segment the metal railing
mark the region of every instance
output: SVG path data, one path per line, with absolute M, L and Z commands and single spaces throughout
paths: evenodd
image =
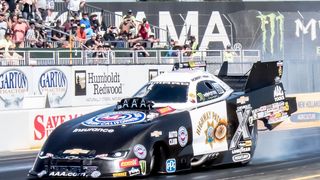
M 3 66 L 7 66 L 50 65 L 79 65 L 126 64 L 172 64 L 177 62 L 196 61 L 205 61 L 212 64 L 216 63 L 220 65 L 223 61 L 227 61 L 233 64 L 241 64 L 245 70 L 246 63 L 252 63 L 260 60 L 260 50 L 250 50 L 232 51 L 234 56 L 228 56 L 228 59 L 224 56 L 226 51 L 218 50 L 195 51 L 193 54 L 191 51 L 153 50 L 122 50 L 100 51 L 95 51 L 75 50 L 71 51 L 67 50 L 61 50 L 57 51 L 49 49 L 50 50 L 10 51 L 8 52 L 0 51 L 0 64 Z

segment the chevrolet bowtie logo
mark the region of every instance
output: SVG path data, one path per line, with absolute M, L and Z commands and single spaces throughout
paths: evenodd
M 248 100 L 249 102 L 249 97 L 245 96 L 241 96 L 241 97 L 237 99 L 237 104 L 241 104 L 242 105 L 246 103 Z
M 89 150 L 77 149 L 68 149 L 70 150 L 66 150 L 62 153 L 66 154 L 77 155 L 82 154 L 86 154 L 90 152 Z

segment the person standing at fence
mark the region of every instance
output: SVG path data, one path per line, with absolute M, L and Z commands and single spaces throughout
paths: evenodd
M 4 51 L 3 55 L 1 52 L 1 56 L 3 57 L 4 62 L 2 62 L 2 64 L 13 65 L 19 65 L 19 61 L 21 58 L 22 57 L 12 50 L 15 48 L 15 44 L 12 41 L 12 34 L 9 32 L 5 34 L 5 39 L 0 40 L 0 50 L 4 50 Z
M 96 50 L 98 43 L 97 45 L 96 38 L 97 35 L 94 33 L 89 40 L 87 40 L 85 44 L 87 52 L 87 57 L 91 58 L 93 55 L 93 51 L 95 51 L 95 48 Z
M 67 7 L 69 15 L 69 16 L 73 16 L 75 18 L 79 16 L 80 14 L 80 9 L 83 8 L 86 2 L 85 0 L 65 0 L 66 3 L 68 3 Z
M 6 21 L 5 20 L 5 14 L 1 12 L 0 15 L 0 40 L 4 39 L 5 37 L 6 32 L 8 28 L 8 25 Z
M 196 43 L 196 39 L 194 35 L 191 35 L 190 38 L 190 45 L 192 53 L 193 54 L 197 53 L 196 52 L 199 48 L 199 46 L 197 42 Z
M 223 60 L 226 61 L 230 62 L 234 62 L 234 58 L 237 54 L 232 50 L 231 45 L 227 45 L 229 46 L 226 46 L 226 48 L 223 52 Z

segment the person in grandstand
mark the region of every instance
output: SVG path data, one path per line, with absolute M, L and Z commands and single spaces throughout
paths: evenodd
M 59 18 L 56 22 L 56 24 L 54 28 L 56 30 L 52 30 L 52 40 L 57 43 L 58 48 L 59 47 L 62 47 L 63 41 L 67 40 L 66 39 L 65 34 L 61 33 L 64 31 L 64 27 L 61 26 L 61 21 Z
M 93 32 L 98 33 L 100 30 L 100 25 L 99 21 L 97 17 L 97 14 L 93 13 L 91 14 L 90 15 L 90 19 L 89 17 L 91 27 L 93 30 Z
M 139 24 L 138 29 L 138 36 L 142 37 L 143 40 L 148 40 L 149 36 L 150 27 L 149 23 L 146 18 L 143 18 L 142 23 Z
M 1 40 L 0 41 L 0 50 L 5 50 L 3 51 L 8 52 L 10 48 L 11 49 L 14 49 L 15 47 L 15 45 L 12 40 L 12 34 L 13 36 L 12 32 L 8 31 L 5 35 L 5 38 Z
M 117 42 L 115 42 L 117 37 L 117 35 L 119 32 L 118 28 L 115 26 L 110 25 L 105 32 L 103 36 L 104 41 L 107 41 L 111 43 L 113 45 L 111 46 L 117 47 Z
M 109 63 L 114 61 L 114 56 L 115 58 L 114 51 L 113 52 L 112 48 L 111 44 L 107 43 L 103 45 L 103 50 L 106 58 L 107 57 L 106 61 L 105 59 L 105 64 L 109 64 Z
M 26 19 L 30 20 L 32 17 L 33 1 L 31 0 L 19 0 L 19 3 L 22 15 L 24 19 Z
M 68 4 L 67 7 L 69 15 L 69 16 L 73 16 L 75 18 L 79 16 L 80 14 L 80 10 L 83 6 L 84 7 L 86 1 L 84 0 L 63 0 Z
M 138 57 L 149 57 L 150 55 L 140 43 L 139 42 L 137 43 L 133 46 L 132 50 L 134 50 Z
M 45 21 L 51 22 L 49 21 L 53 21 L 52 12 L 53 14 L 54 8 L 55 0 L 46 0 L 47 10 L 47 18 L 49 18 Z
M 85 30 L 86 26 L 85 24 L 81 24 L 80 27 L 78 27 L 76 35 L 77 35 L 77 40 L 81 42 L 81 43 L 85 43 L 87 38 Z
M 64 24 L 64 31 L 68 33 L 72 28 L 72 26 L 75 22 L 75 21 L 74 17 L 70 16 L 68 22 L 67 20 Z
M 36 17 L 37 15 L 36 19 L 40 20 L 45 21 L 47 16 L 47 4 L 46 0 L 35 0 L 36 2 L 35 6 L 36 8 Z
M 82 19 L 80 20 L 80 24 L 85 24 L 85 28 L 87 29 L 91 27 L 90 21 L 88 16 L 88 12 L 83 12 L 82 15 Z
M 130 19 L 135 23 L 136 19 L 134 15 L 133 16 L 133 12 L 130 8 L 127 12 L 127 14 L 123 16 L 123 21 L 129 18 Z
M 5 19 L 5 14 L 1 12 L 0 13 L 0 40 L 4 39 L 5 37 L 6 32 L 8 28 L 8 25 Z
M 18 17 L 18 22 L 12 26 L 13 34 L 14 32 L 13 37 L 13 41 L 15 42 L 16 46 L 21 48 L 24 47 L 24 42 L 23 44 L 25 37 L 25 35 L 28 29 L 28 25 L 25 19 L 24 20 L 22 15 L 21 15 L 19 16 Z
M 89 40 L 87 40 L 85 44 L 87 52 L 87 57 L 92 57 L 93 55 L 93 51 L 97 48 L 98 44 L 97 40 L 96 39 L 97 35 L 94 33 Z
M 34 20 L 31 20 L 29 23 L 29 28 L 26 34 L 26 41 L 29 46 L 30 47 L 32 48 L 36 46 L 37 39 L 36 36 L 36 29 Z

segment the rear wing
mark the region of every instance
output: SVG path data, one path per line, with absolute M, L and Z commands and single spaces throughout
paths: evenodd
M 282 76 L 282 71 L 283 69 L 282 62 L 275 62 L 277 61 L 269 62 L 263 62 L 257 61 L 259 62 L 254 63 L 252 67 L 248 72 L 241 76 L 229 76 L 228 73 L 228 62 L 224 62 L 222 65 L 218 74 L 218 77 L 236 91 L 243 91 L 247 92 L 256 90 L 261 88 L 279 83 Z

